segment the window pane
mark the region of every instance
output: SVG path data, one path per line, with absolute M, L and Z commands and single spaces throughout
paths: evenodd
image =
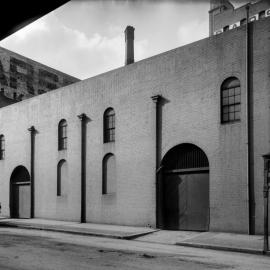
M 229 111 L 229 107 L 227 106 L 226 105 L 223 109 L 224 114 L 225 113 L 228 113 Z
M 226 79 L 223 83 L 221 87 L 222 93 L 222 121 L 224 122 L 228 122 L 241 119 L 240 118 L 240 111 L 241 95 L 240 82 L 237 78 L 233 77 Z
M 235 106 L 234 105 L 229 107 L 229 112 L 234 112 L 235 110 Z
M 222 104 L 224 105 L 228 105 L 228 98 L 223 98 Z
M 67 139 L 65 137 L 63 140 L 63 149 L 66 149 L 67 147 Z
M 229 102 L 230 106 L 232 104 L 234 104 L 234 96 L 230 96 L 232 97 L 229 97 Z
M 59 131 L 58 135 L 59 134 L 58 140 L 59 150 L 67 149 L 66 148 L 67 142 L 66 144 L 67 136 L 67 124 L 66 120 L 61 120 L 59 124 L 59 128 L 58 133 Z
M 240 87 L 236 87 L 235 90 L 235 95 L 240 95 Z
M 235 103 L 240 103 L 240 95 L 236 95 L 238 96 L 235 96 Z
M 114 137 L 115 121 L 115 114 L 113 109 L 110 109 L 106 111 L 104 115 L 104 142 L 109 142 L 114 141 Z
M 1 135 L 0 138 L 0 159 L 3 160 L 5 155 L 5 140 L 4 135 Z
M 109 118 L 106 118 L 105 121 L 105 129 L 108 129 L 109 127 Z
M 223 121 L 226 122 L 228 121 L 228 114 L 223 114 Z
M 240 87 L 240 82 L 237 78 L 233 77 L 228 79 L 223 83 L 222 88 L 223 89 L 228 89 L 233 88 Z
M 229 90 L 223 90 L 222 93 L 223 98 L 224 97 L 228 97 L 229 94 Z
M 240 111 L 240 104 L 233 106 L 235 107 L 235 111 Z
M 65 125 L 63 128 L 63 137 L 66 137 L 67 135 L 67 127 Z
M 108 127 L 111 128 L 115 127 L 114 126 L 113 122 L 113 118 L 111 117 L 109 117 L 108 121 L 109 119 L 109 122 Z
M 232 89 L 229 89 L 229 96 L 233 96 L 234 94 L 234 88 L 230 88 Z

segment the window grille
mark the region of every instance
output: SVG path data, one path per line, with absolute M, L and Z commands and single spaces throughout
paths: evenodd
M 63 150 L 67 149 L 67 124 L 66 120 L 62 119 L 59 123 L 58 130 L 58 150 Z
M 5 157 L 5 140 L 4 135 L 0 135 L 0 160 L 3 160 Z
M 181 144 L 176 146 L 170 150 L 168 152 L 165 156 L 162 161 L 162 166 L 163 166 L 165 170 L 178 170 L 200 168 L 205 168 L 209 167 L 209 164 L 208 159 L 205 153 L 198 147 L 192 144 L 186 143 L 185 144 Z
M 221 87 L 221 121 L 222 123 L 226 123 L 238 121 L 240 120 L 241 104 L 241 93 L 240 82 L 237 78 L 233 77 L 229 78 L 224 81 Z
M 114 142 L 115 140 L 115 113 L 113 109 L 111 108 L 110 108 L 106 110 L 104 114 L 104 143 L 110 142 Z

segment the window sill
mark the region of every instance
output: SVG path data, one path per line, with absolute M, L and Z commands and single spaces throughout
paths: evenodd
M 222 122 L 219 124 L 223 125 L 227 125 L 232 124 L 239 123 L 242 121 L 240 120 L 236 120 L 227 122 Z
M 116 141 L 107 141 L 109 142 L 104 142 L 104 144 L 116 143 L 114 142 Z

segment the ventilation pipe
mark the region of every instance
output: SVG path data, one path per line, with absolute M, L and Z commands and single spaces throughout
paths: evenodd
M 131 64 L 134 63 L 134 32 L 135 28 L 131 26 L 127 26 L 125 30 L 125 65 Z

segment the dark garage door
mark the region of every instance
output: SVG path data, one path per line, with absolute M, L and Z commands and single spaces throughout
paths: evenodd
M 166 229 L 177 230 L 183 230 L 206 231 L 208 230 L 209 218 L 209 173 L 193 173 L 191 174 L 169 174 L 165 175 L 163 188 L 164 192 L 164 225 Z
M 162 163 L 162 167 L 161 180 L 159 186 L 159 211 L 161 212 L 160 227 L 164 229 L 175 230 L 183 230 L 206 231 L 209 229 L 209 166 L 208 159 L 204 152 L 198 147 L 192 144 L 181 144 L 171 149 L 164 157 Z

